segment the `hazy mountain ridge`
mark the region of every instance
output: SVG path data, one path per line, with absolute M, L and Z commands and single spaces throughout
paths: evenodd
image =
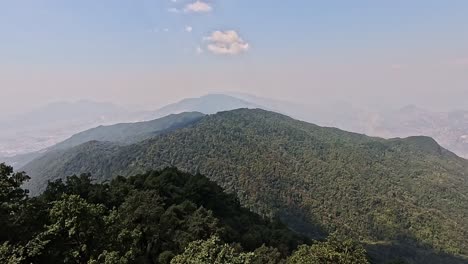
M 67 149 L 90 141 L 107 141 L 122 144 L 128 144 L 137 142 L 171 130 L 186 126 L 199 120 L 205 114 L 194 112 L 169 115 L 162 118 L 143 122 L 129 123 L 122 123 L 113 125 L 96 127 L 79 133 L 61 142 L 42 150 L 24 154 L 17 155 L 12 157 L 2 158 L 0 156 L 0 160 L 19 169 L 31 161 L 47 153 L 55 151 Z
M 418 136 L 418 135 L 431 137 L 444 147 L 454 152 L 461 157 L 468 158 L 468 111 L 461 110 L 447 111 L 430 111 L 415 105 L 409 105 L 395 110 L 389 109 L 380 109 L 376 106 L 359 106 L 346 102 L 338 102 L 331 104 L 304 104 L 291 102 L 284 100 L 278 100 L 260 97 L 248 94 L 236 93 L 226 93 L 230 96 L 239 98 L 259 107 L 253 107 L 285 114 L 300 120 L 324 126 L 335 127 L 348 131 L 379 137 L 388 138 Z M 225 110 L 232 110 L 227 107 Z
M 172 114 L 176 114 L 184 112 L 199 112 L 205 114 L 214 114 L 221 111 L 225 111 L 237 109 L 242 108 L 267 108 L 263 106 L 254 102 L 242 99 L 237 97 L 224 94 L 209 94 L 202 96 L 193 98 L 189 98 L 183 99 L 175 103 L 170 104 L 159 109 L 158 110 L 145 113 L 143 119 L 149 119 L 160 118 Z
M 237 94 L 232 94 L 244 99 L 269 107 L 263 107 L 263 109 L 269 109 L 286 114 L 295 118 L 323 126 L 336 127 L 348 131 L 379 137 L 388 138 L 418 136 L 418 135 L 431 137 L 444 147 L 454 152 L 461 157 L 468 158 L 468 111 L 463 110 L 445 111 L 430 111 L 414 105 L 409 105 L 395 110 L 391 109 L 380 109 L 375 106 L 358 106 L 345 102 L 339 102 L 332 104 L 309 104 L 309 105 L 294 103 L 286 101 L 274 100 L 249 95 Z
M 417 135 L 423 135 L 433 137 L 439 144 L 461 156 L 467 158 L 468 156 L 468 111 L 461 110 L 448 112 L 433 112 L 414 106 L 408 106 L 397 110 L 378 113 L 366 112 L 362 111 L 361 114 L 355 114 L 362 120 L 352 130 L 370 135 L 388 138 L 393 137 L 405 137 Z M 336 120 L 333 125 L 347 129 L 350 128 L 340 120 Z
M 387 140 L 369 137 L 332 128 L 325 128 L 294 120 L 288 117 L 267 111 L 242 109 L 207 116 L 192 126 L 128 146 L 119 146 L 93 142 L 84 144 L 45 160 L 36 160 L 23 168 L 33 176 L 31 183 L 34 187 L 43 186 L 46 181 L 77 173 L 90 172 L 101 181 L 116 175 L 128 175 L 168 166 L 175 166 L 191 172 L 199 171 L 209 176 L 230 192 L 236 192 L 242 203 L 261 215 L 278 215 L 292 228 L 305 234 L 318 235 L 321 229 L 342 231 L 369 242 L 398 241 L 408 246 L 429 245 L 437 251 L 468 255 L 468 199 L 465 195 L 468 191 L 468 162 L 443 149 L 433 140 L 427 137 L 417 137 Z
M 179 114 L 172 114 L 155 120 L 132 123 L 122 123 L 106 126 L 101 126 L 84 131 L 74 135 L 68 139 L 55 145 L 48 149 L 55 150 L 66 149 L 72 147 L 91 141 L 106 141 L 127 144 L 135 143 L 157 135 L 158 132 L 168 131 L 186 126 L 199 120 L 205 115 L 198 112 L 184 112 Z
M 61 102 L 48 105 L 38 110 L 4 122 L 1 127 L 6 128 L 0 132 L 0 160 L 5 161 L 13 165 L 21 167 L 34 158 L 38 156 L 39 152 L 44 152 L 61 142 L 78 133 L 102 125 L 111 125 L 123 122 L 146 122 L 173 114 L 179 114 L 185 112 L 199 112 L 205 114 L 213 114 L 219 111 L 231 110 L 239 108 L 267 108 L 232 96 L 220 94 L 210 94 L 196 98 L 188 98 L 153 111 L 130 111 L 111 104 L 82 101 L 74 103 L 67 103 Z M 88 140 L 96 140 L 95 137 Z
M 90 128 L 102 125 L 108 125 L 125 122 L 147 121 L 173 114 L 185 112 L 200 112 L 206 114 L 213 114 L 220 111 L 226 111 L 241 108 L 259 108 L 286 114 L 295 118 L 324 126 L 335 127 L 349 131 L 386 138 L 403 137 L 418 135 L 423 135 L 435 138 L 441 145 L 463 157 L 468 157 L 468 111 L 433 112 L 411 105 L 395 110 L 377 110 L 371 107 L 355 106 L 345 102 L 323 105 L 308 105 L 259 97 L 249 94 L 228 93 L 224 94 L 210 94 L 195 98 L 188 98 L 153 111 L 133 112 L 108 104 L 97 104 L 96 108 L 104 113 L 108 113 L 109 117 L 103 114 L 99 117 L 95 116 L 86 122 L 81 121 L 71 118 L 59 128 L 48 122 L 42 122 L 43 128 L 23 131 L 13 124 L 2 125 L 9 128 L 0 132 L 0 158 L 13 164 L 24 164 L 25 157 L 31 157 L 32 152 L 43 151 L 75 134 Z M 77 113 L 87 107 L 93 110 L 92 103 L 87 101 L 68 105 L 63 103 L 54 104 L 39 112 L 47 119 L 48 111 L 54 115 L 58 112 L 62 112 L 59 116 L 66 117 L 68 113 Z M 65 110 L 71 105 L 78 109 Z M 88 109 L 85 113 L 89 117 L 91 113 Z M 20 154 L 17 158 L 11 156 Z M 30 117 L 24 120 L 34 119 Z

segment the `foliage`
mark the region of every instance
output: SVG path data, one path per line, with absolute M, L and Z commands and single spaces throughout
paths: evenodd
M 203 264 L 207 263 L 218 264 L 223 264 L 227 263 L 234 264 L 247 264 L 252 263 L 254 253 L 243 253 L 238 249 L 230 245 L 226 244 L 222 244 L 218 237 L 215 236 L 205 241 L 201 240 L 192 242 L 189 245 L 183 253 L 174 257 L 171 261 L 171 264 Z
M 135 143 L 152 137 L 158 134 L 164 133 L 179 128 L 184 127 L 196 122 L 202 118 L 204 114 L 196 112 L 184 112 L 184 113 L 169 115 L 155 120 L 132 123 L 124 123 L 107 126 L 101 126 L 84 131 L 74 135 L 70 138 L 52 147 L 53 150 L 61 150 L 79 145 L 89 141 L 105 141 L 126 144 Z
M 48 242 L 43 252 L 57 261 L 62 260 L 67 263 L 83 263 L 92 256 L 99 253 L 106 241 L 106 239 L 101 231 L 106 229 L 104 218 L 105 209 L 103 205 L 90 204 L 85 200 L 77 195 L 63 195 L 60 200 L 52 202 L 52 206 L 49 211 L 49 217 L 51 224 L 47 225 L 45 229 L 38 237 L 42 240 Z
M 390 243 L 397 242 L 408 247 L 415 247 L 457 255 L 468 255 L 468 174 L 468 162 L 443 149 L 432 139 L 425 137 L 385 140 L 347 132 L 332 128 L 323 128 L 267 111 L 242 109 L 220 113 L 205 117 L 194 125 L 129 146 L 120 146 L 110 149 L 95 142 L 87 143 L 54 158 L 54 162 L 43 163 L 39 160 L 24 168 L 36 175 L 37 182 L 89 171 L 100 180 L 109 179 L 115 175 L 131 175 L 149 170 L 173 166 L 192 173 L 201 172 L 219 184 L 228 192 L 236 194 L 244 206 L 265 217 L 279 218 L 294 230 L 312 237 L 322 238 L 324 233 L 337 231 L 368 243 Z M 254 229 L 245 232 L 244 243 L 247 250 L 255 250 L 247 243 L 258 244 L 258 237 L 264 235 Z M 225 230 L 235 236 L 237 229 Z
M 308 243 L 308 239 L 298 236 L 283 225 L 266 220 L 242 207 L 234 195 L 225 193 L 223 189 L 200 174 L 193 175 L 170 168 L 160 171 L 154 171 L 126 178 L 118 177 L 108 183 L 94 183 L 89 174 L 75 176 L 49 183 L 47 189 L 41 196 L 29 198 L 24 190 L 13 184 L 7 193 L 19 194 L 5 196 L 3 200 L 4 204 L 18 203 L 14 229 L 5 230 L 0 243 L 0 263 L 27 263 L 121 263 L 170 263 L 175 256 L 191 258 L 195 247 L 201 246 L 207 249 L 221 263 L 229 259 L 234 263 L 242 263 L 253 260 L 254 253 L 242 252 L 241 247 L 256 249 L 259 259 L 276 258 L 280 260 L 286 258 L 299 244 Z M 13 177 L 12 168 L 2 164 L 3 180 L 9 180 Z M 17 174 L 18 182 L 28 177 L 23 174 Z M 253 230 L 259 233 L 253 238 L 247 234 Z
M 27 191 L 21 188 L 22 184 L 29 179 L 29 176 L 21 172 L 13 173 L 13 168 L 8 166 L 3 163 L 0 163 L 0 241 L 11 240 L 15 239 L 10 230 L 16 230 L 18 233 L 20 227 L 18 223 L 22 208 L 26 205 L 25 201 L 27 197 Z
M 316 243 L 310 246 L 304 245 L 300 246 L 298 250 L 294 252 L 292 256 L 287 260 L 287 264 L 364 264 L 369 263 L 365 249 L 360 245 L 348 239 L 337 239 L 336 235 L 331 235 L 325 242 Z
M 252 264 L 284 264 L 285 260 L 281 258 L 281 253 L 276 248 L 272 247 L 268 247 L 264 245 L 262 245 L 262 246 L 258 248 L 253 252 L 254 254 L 252 261 Z

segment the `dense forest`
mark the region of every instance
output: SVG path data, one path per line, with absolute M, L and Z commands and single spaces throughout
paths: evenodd
M 200 120 L 205 115 L 197 112 L 184 112 L 179 114 L 172 114 L 158 119 L 147 121 L 131 123 L 122 123 L 106 126 L 100 126 L 80 132 L 61 142 L 41 150 L 29 153 L 17 155 L 12 157 L 6 158 L 3 161 L 8 163 L 13 166 L 20 168 L 33 160 L 41 157 L 45 155 L 54 155 L 58 154 L 62 151 L 79 145 L 91 141 L 111 142 L 117 145 L 126 145 L 138 142 L 155 136 L 159 134 L 167 133 L 180 128 L 188 126 Z
M 31 198 L 21 186 L 29 177 L 23 173 L 14 173 L 11 167 L 0 163 L 0 262 L 8 264 L 31 263 L 170 263 L 176 264 L 189 263 L 251 263 L 256 264 L 295 263 L 369 263 L 367 253 L 360 244 L 333 234 L 323 241 L 312 241 L 293 232 L 277 220 L 264 219 L 242 207 L 234 195 L 226 193 L 216 184 L 200 174 L 192 175 L 170 168 L 141 174 L 126 178 L 118 177 L 107 183 L 94 183 L 89 174 L 69 177 L 65 180 L 51 181 L 42 195 Z
M 372 257 L 387 260 L 395 255 L 404 255 L 405 259 L 420 263 L 461 263 L 467 262 L 468 246 L 468 162 L 440 147 L 433 139 L 424 137 L 384 140 L 301 122 L 276 113 L 260 110 L 239 109 L 207 116 L 190 126 L 128 146 L 120 146 L 95 141 L 84 144 L 52 156 L 45 156 L 22 168 L 32 175 L 31 186 L 33 190 L 44 190 L 46 182 L 70 175 L 89 172 L 100 181 L 105 181 L 117 175 L 129 176 L 167 167 L 176 167 L 190 173 L 200 172 L 216 182 L 229 193 L 236 194 L 242 205 L 266 218 L 279 218 L 294 231 L 312 238 L 323 238 L 330 233 L 349 236 L 366 244 Z M 446 259 L 446 255 L 455 257 Z
M 134 143 L 153 137 L 158 134 L 169 132 L 182 127 L 185 127 L 200 120 L 205 115 L 198 112 L 185 112 L 178 114 L 172 114 L 155 120 L 132 123 L 123 123 L 107 126 L 101 126 L 84 131 L 74 135 L 68 139 L 60 143 L 53 146 L 48 150 L 58 150 L 65 149 L 79 145 L 94 140 L 98 141 L 111 142 L 123 144 L 129 144 Z

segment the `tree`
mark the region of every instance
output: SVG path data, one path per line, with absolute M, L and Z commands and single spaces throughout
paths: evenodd
M 161 216 L 164 212 L 164 204 L 157 191 L 152 190 L 146 191 L 136 191 L 131 194 L 118 209 L 117 218 L 117 228 L 126 233 L 128 233 L 128 236 L 137 239 L 136 243 L 138 252 L 146 258 L 149 263 L 153 262 L 160 250 L 161 241 L 159 224 Z
M 197 208 L 197 206 L 191 202 L 186 201 L 181 204 L 170 206 L 161 217 L 160 223 L 161 235 L 161 241 L 164 245 L 163 250 L 171 249 L 177 253 L 181 252 L 188 246 L 190 242 L 197 240 L 204 240 L 209 238 L 214 235 L 218 235 L 222 233 L 222 229 L 219 224 L 217 219 L 213 217 L 212 212 L 201 207 Z
M 349 239 L 343 240 L 338 238 L 336 234 L 332 234 L 325 242 L 320 242 L 310 246 L 304 245 L 300 246 L 298 250 L 293 253 L 286 263 L 290 264 L 365 264 L 370 263 L 365 250 L 362 246 Z
M 278 250 L 278 249 L 272 247 L 268 247 L 264 245 L 261 246 L 254 251 L 254 255 L 253 259 L 252 264 L 282 264 L 285 262 L 282 258 L 281 254 Z
M 23 247 L 11 245 L 8 242 L 4 242 L 6 243 L 0 244 L 0 263 L 11 264 L 17 264 L 24 263 L 25 259 L 24 254 L 24 249 Z
M 90 204 L 83 199 L 76 195 L 64 195 L 61 200 L 55 201 L 49 212 L 51 224 L 46 226 L 46 230 L 37 236 L 34 241 L 46 243 L 43 254 L 56 261 L 61 260 L 67 263 L 85 263 L 92 257 L 102 252 L 103 248 L 107 243 L 105 237 L 105 226 L 104 217 L 106 213 L 106 209 L 102 205 Z
M 50 182 L 46 192 L 38 197 L 28 198 L 25 191 L 21 190 L 20 184 L 10 184 L 10 189 L 3 190 L 3 204 L 17 204 L 8 216 L 14 228 L 5 231 L 7 236 L 14 239 L 0 241 L 0 263 L 13 264 L 48 263 L 127 264 L 131 263 L 148 264 L 168 264 L 175 258 L 174 263 L 219 263 L 284 264 L 283 258 L 303 240 L 281 224 L 269 221 L 241 207 L 234 195 L 225 193 L 220 187 L 201 175 L 194 176 L 172 168 L 161 171 L 155 171 L 126 178 L 118 177 L 109 183 L 93 183 L 89 175 L 73 176 L 64 181 Z M 9 182 L 13 174 L 13 169 L 4 170 L 2 182 Z M 243 247 L 248 251 L 256 252 L 245 253 Z
M 95 259 L 93 258 L 88 261 L 88 264 L 125 264 L 134 263 L 134 260 L 132 255 L 129 259 L 129 256 L 124 256 L 119 252 L 114 251 L 110 251 L 110 252 L 105 250 Z
M 203 264 L 207 263 L 216 264 L 223 264 L 227 263 L 234 264 L 247 264 L 252 263 L 254 254 L 252 253 L 244 253 L 232 246 L 227 244 L 223 244 L 217 236 L 214 236 L 207 240 L 199 240 L 191 243 L 182 254 L 178 255 L 172 259 L 171 264 Z
M 21 185 L 31 178 L 23 172 L 18 172 L 14 173 L 13 168 L 2 163 L 0 165 L 0 241 L 7 241 L 16 239 L 12 230 L 16 230 L 19 226 L 17 225 L 19 212 L 26 203 L 28 191 L 21 188 Z

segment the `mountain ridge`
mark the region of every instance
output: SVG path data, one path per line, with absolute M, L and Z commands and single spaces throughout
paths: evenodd
M 48 149 L 53 150 L 64 149 L 82 144 L 91 141 L 106 141 L 123 143 L 128 144 L 137 142 L 153 136 L 157 131 L 167 131 L 181 127 L 197 121 L 205 115 L 199 112 L 183 112 L 178 114 L 171 114 L 154 120 L 131 123 L 119 123 L 112 125 L 105 126 L 103 125 L 75 134 L 68 139 L 55 145 Z
M 4 143 L 0 132 L 0 159 L 9 163 L 17 168 L 21 167 L 38 156 L 43 152 L 53 149 L 71 137 L 93 128 L 104 125 L 109 126 L 115 125 L 121 123 L 135 122 L 140 123 L 162 118 L 172 114 L 180 114 L 186 112 L 199 112 L 205 114 L 213 114 L 219 111 L 231 110 L 239 108 L 267 108 L 255 103 L 229 95 L 214 93 L 197 97 L 184 99 L 167 105 L 153 111 L 138 111 L 134 112 L 123 109 L 108 103 L 96 103 L 88 101 L 81 101 L 72 103 L 68 102 L 61 102 L 53 103 L 38 110 L 44 112 L 42 119 L 46 118 L 51 119 L 50 115 L 45 113 L 52 112 L 52 116 L 56 115 L 61 116 L 68 116 L 67 120 L 74 116 L 80 116 L 81 111 L 85 113 L 81 115 L 87 117 L 82 120 L 73 119 L 73 126 L 67 123 L 59 127 L 55 127 L 49 123 L 44 121 L 39 123 L 46 128 L 46 132 L 31 128 L 25 135 L 29 138 L 27 140 L 18 132 L 20 129 L 17 125 L 11 124 L 5 127 L 13 131 L 14 133 L 5 137 Z M 94 109 L 95 107 L 104 109 L 106 114 L 102 116 L 102 120 L 96 117 L 93 112 L 86 108 Z M 47 132 L 47 136 L 45 140 L 37 136 Z M 115 112 L 108 121 L 106 116 L 112 113 L 112 108 Z M 35 115 L 32 116 L 24 115 L 30 119 L 36 120 Z M 2 153 L 2 149 L 5 149 L 5 153 Z M 9 153 L 12 148 L 14 151 Z
M 464 194 L 468 189 L 468 162 L 445 150 L 429 137 L 417 137 L 387 140 L 301 122 L 280 114 L 258 109 L 240 109 L 206 116 L 192 126 L 179 129 L 129 146 L 106 146 L 103 153 L 99 148 L 99 143 L 94 142 L 79 146 L 86 152 L 62 153 L 57 166 L 40 171 L 43 178 L 46 174 L 49 180 L 76 173 L 90 172 L 100 181 L 119 175 L 129 175 L 155 169 L 173 166 L 192 173 L 199 171 L 218 183 L 229 192 L 236 193 L 243 204 L 263 216 L 279 216 L 294 230 L 313 236 L 319 235 L 321 230 L 338 230 L 350 234 L 364 241 L 399 241 L 409 246 L 430 245 L 435 251 L 468 256 L 468 221 L 468 198 Z M 38 176 L 34 172 L 34 166 L 25 167 L 26 172 L 31 172 L 32 180 L 36 181 Z

